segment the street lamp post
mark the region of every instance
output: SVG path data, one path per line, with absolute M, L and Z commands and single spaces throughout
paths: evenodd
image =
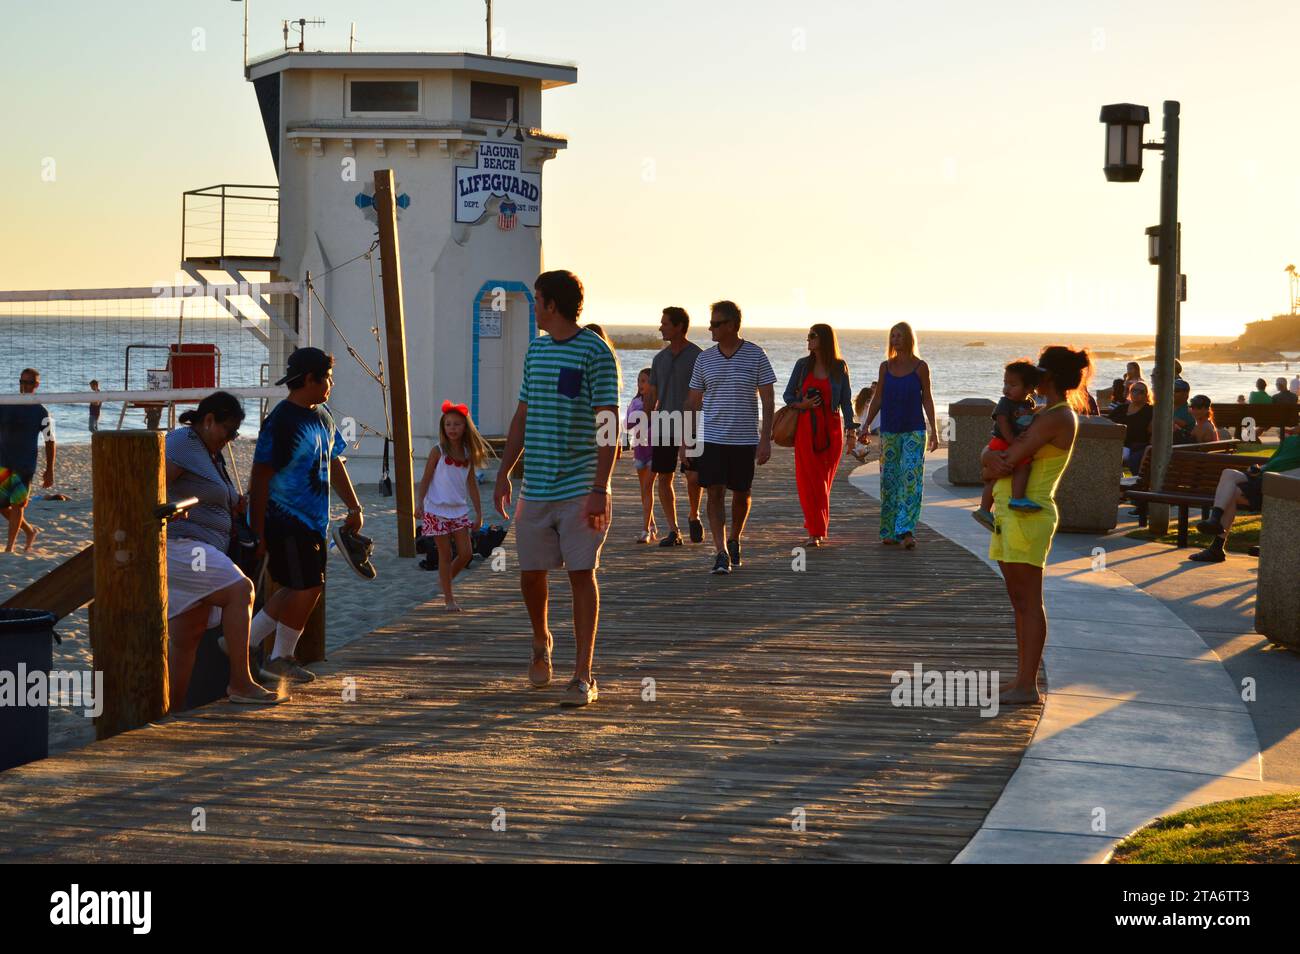
M 1180 105 L 1176 100 L 1163 103 L 1163 143 L 1141 143 L 1142 127 L 1149 119 L 1148 108 L 1131 104 L 1115 104 L 1102 107 L 1100 120 L 1107 125 L 1106 176 L 1109 181 L 1136 182 L 1142 173 L 1142 149 L 1161 150 L 1160 226 L 1154 244 L 1157 255 L 1157 330 L 1152 392 L 1155 403 L 1152 427 L 1151 487 L 1162 486 L 1172 450 L 1173 400 L 1174 369 L 1178 344 L 1179 277 L 1180 273 L 1177 209 Z M 1162 534 L 1168 530 L 1168 506 L 1152 505 L 1149 509 L 1149 523 L 1153 533 Z

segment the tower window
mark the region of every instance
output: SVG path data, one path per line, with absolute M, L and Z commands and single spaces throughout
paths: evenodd
M 519 117 L 519 86 L 482 82 L 471 82 L 470 118 L 506 122 Z
M 419 80 L 354 80 L 349 83 L 349 113 L 419 113 Z

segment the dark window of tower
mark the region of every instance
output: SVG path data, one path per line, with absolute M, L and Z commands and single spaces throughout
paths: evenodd
M 355 80 L 350 82 L 350 102 L 349 111 L 355 113 L 415 113 L 419 111 L 419 80 Z
M 471 95 L 470 112 L 471 118 L 507 122 L 518 117 L 519 111 L 519 87 L 510 85 L 482 82 L 471 82 Z

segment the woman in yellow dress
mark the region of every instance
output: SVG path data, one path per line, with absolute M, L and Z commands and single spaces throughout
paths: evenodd
M 995 529 L 990 541 L 989 556 L 999 563 L 1015 617 L 1019 669 L 1014 680 L 1001 688 L 1000 703 L 1007 705 L 1040 703 L 1043 697 L 1037 687 L 1037 676 L 1047 636 L 1047 622 L 1043 598 L 1043 571 L 1058 521 L 1054 497 L 1059 480 L 1070 458 L 1077 431 L 1076 411 L 1083 411 L 1084 391 L 1093 369 L 1087 349 L 1076 351 L 1062 345 L 1043 348 L 1037 363 L 1042 375 L 1036 390 L 1047 400 L 1047 408 L 1037 413 L 1031 426 L 1004 451 L 986 450 L 982 458 L 984 479 L 995 479 Z M 1009 506 L 1014 465 L 1031 457 L 1029 480 L 1025 496 L 1042 506 L 1038 511 L 1013 510 Z

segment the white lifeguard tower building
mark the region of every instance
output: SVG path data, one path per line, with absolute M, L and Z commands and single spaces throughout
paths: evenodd
M 310 274 L 314 288 L 343 334 L 373 368 L 380 358 L 371 326 L 383 326 L 379 260 L 356 259 L 377 239 L 372 186 L 376 169 L 393 169 L 397 195 L 413 449 L 418 464 L 436 438 L 442 400 L 468 404 L 483 434 L 504 435 L 517 398 L 526 347 L 536 333 L 532 282 L 542 267 L 541 216 L 543 165 L 568 143 L 541 130 L 542 91 L 576 82 L 576 67 L 460 52 L 332 52 L 286 51 L 248 64 L 245 76 L 254 86 L 279 183 L 274 251 L 245 255 L 225 223 L 242 221 L 225 209 L 245 200 L 275 201 L 274 187 L 218 186 L 186 195 L 221 196 L 223 231 L 220 248 L 193 255 L 182 243 L 183 266 L 192 274 L 216 269 L 240 280 L 247 271 L 270 273 L 273 280 L 303 282 Z M 288 346 L 311 343 L 336 355 L 334 409 L 362 424 L 360 447 L 349 456 L 360 480 L 374 480 L 379 470 L 385 419 L 382 390 L 357 362 L 314 300 L 301 302 L 294 341 L 287 327 L 271 335 L 268 378 L 278 378 Z

